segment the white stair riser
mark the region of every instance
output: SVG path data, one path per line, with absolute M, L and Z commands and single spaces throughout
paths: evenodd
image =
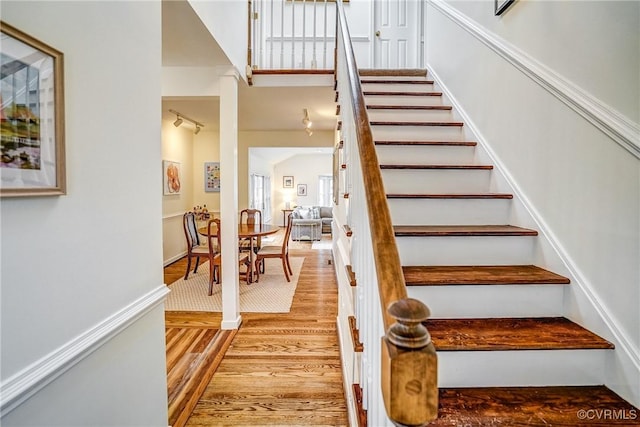
M 363 91 L 397 92 L 434 92 L 434 84 L 424 84 L 402 83 L 367 83 L 363 82 L 361 83 Z
M 390 95 L 365 95 L 365 104 L 368 105 L 443 105 L 443 100 L 442 96 L 412 96 Z
M 383 169 L 382 174 L 385 190 L 388 193 L 410 194 L 447 193 L 452 192 L 461 193 L 488 192 L 490 188 L 491 178 L 491 170 L 453 170 L 433 169 L 429 170 Z
M 449 110 L 419 110 L 415 109 L 409 110 L 387 109 L 367 109 L 367 113 L 370 121 L 379 121 L 402 122 L 406 121 L 417 122 L 442 121 L 448 121 L 450 122 L 456 120 L 451 111 Z
M 399 165 L 406 164 L 422 164 L 426 165 L 443 164 L 449 164 L 456 165 L 474 163 L 475 147 L 471 146 L 443 146 L 445 145 L 436 146 L 430 145 L 412 146 L 376 145 L 376 152 L 380 164 L 395 164 Z
M 413 140 L 420 141 L 425 140 L 442 139 L 447 141 L 451 140 L 458 141 L 464 140 L 465 134 L 464 127 L 454 126 L 386 126 L 375 125 L 371 127 L 374 140 Z
M 564 285 L 466 285 L 412 286 L 407 287 L 409 297 L 421 300 L 431 309 L 431 319 L 444 318 L 480 318 L 503 317 L 558 317 L 563 315 L 562 304 Z
M 533 259 L 533 250 L 536 237 L 532 236 L 500 236 L 436 237 L 395 237 L 402 265 L 407 266 L 432 265 L 494 265 L 531 264 Z
M 499 225 L 508 223 L 512 200 L 506 199 L 388 199 L 393 225 Z
M 604 371 L 606 354 L 609 350 L 518 350 L 514 351 L 438 351 L 438 387 L 476 387 L 509 386 L 601 385 L 605 383 Z

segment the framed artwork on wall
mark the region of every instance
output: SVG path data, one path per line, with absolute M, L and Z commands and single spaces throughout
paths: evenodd
M 0 84 L 0 113 L 1 125 L 0 148 L 1 153 L 0 170 L 0 196 L 7 197 L 64 195 L 66 191 L 64 124 L 64 96 L 63 53 L 5 23 L 1 22 L 2 41 L 0 48 L 0 58 L 2 73 Z
M 176 195 L 180 194 L 181 188 L 181 170 L 180 163 L 178 162 L 163 160 L 163 195 Z
M 307 185 L 305 184 L 298 184 L 297 187 L 297 195 L 300 196 L 307 196 Z
M 205 192 L 220 192 L 220 162 L 204 162 L 204 184 Z
M 293 188 L 294 186 L 294 177 L 292 176 L 283 176 L 283 188 Z

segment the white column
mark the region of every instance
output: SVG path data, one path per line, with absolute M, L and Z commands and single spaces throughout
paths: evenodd
M 238 257 L 238 99 L 238 75 L 235 71 L 231 71 L 220 77 L 220 169 L 221 179 L 220 204 L 222 259 L 222 307 L 223 311 L 221 329 L 237 329 L 242 321 L 239 310 Z

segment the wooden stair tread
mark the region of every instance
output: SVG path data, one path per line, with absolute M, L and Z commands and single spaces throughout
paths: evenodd
M 391 169 L 428 170 L 430 169 L 447 170 L 455 169 L 470 170 L 492 170 L 494 166 L 490 165 L 464 165 L 442 164 L 433 165 L 411 164 L 382 164 L 379 168 L 388 170 Z
M 465 124 L 462 122 L 436 121 L 422 121 L 418 122 L 412 121 L 413 122 L 405 121 L 371 121 L 370 124 L 372 126 L 416 126 L 431 127 L 435 126 L 448 127 L 461 127 Z
M 440 141 L 420 141 L 384 140 L 373 141 L 375 145 L 405 146 L 472 146 L 476 146 L 478 142 L 468 141 L 448 141 L 444 140 Z
M 374 79 L 362 79 L 360 84 L 418 84 L 416 85 L 425 84 L 434 84 L 434 80 L 396 80 Z
M 360 76 L 420 76 L 424 77 L 428 74 L 426 69 L 359 69 L 358 71 Z
M 403 270 L 406 286 L 457 285 L 486 285 L 521 284 L 570 284 L 570 279 L 534 265 L 501 265 L 497 266 L 404 266 Z
M 418 237 L 449 236 L 538 236 L 538 231 L 509 225 L 399 225 L 394 227 L 394 232 L 396 236 L 414 236 Z
M 519 350 L 555 350 L 578 349 L 614 349 L 613 344 L 571 321 L 562 317 L 543 317 L 539 318 L 481 318 L 459 319 L 430 319 L 423 322 L 429 331 L 434 345 L 437 351 L 496 351 Z
M 629 426 L 640 425 L 640 411 L 605 386 L 545 386 L 543 387 L 492 387 L 470 388 L 443 388 L 439 390 L 439 405 L 438 418 L 428 425 L 433 426 L 451 426 L 455 425 L 484 426 L 492 425 L 527 426 L 559 426 L 598 425 L 602 426 L 619 425 Z M 605 418 L 602 414 L 605 410 L 614 412 L 621 415 L 615 419 L 611 416 Z M 585 415 L 591 415 L 594 419 L 583 419 Z M 588 413 L 580 411 L 592 411 Z
M 442 105 L 380 105 L 377 104 L 373 105 L 367 105 L 366 108 L 370 110 L 452 110 L 452 106 Z
M 442 92 L 409 92 L 379 91 L 363 91 L 363 96 L 437 96 L 442 96 Z
M 430 194 L 399 194 L 391 193 L 386 195 L 388 199 L 513 199 L 513 195 L 506 193 L 482 193 L 468 194 L 458 193 Z

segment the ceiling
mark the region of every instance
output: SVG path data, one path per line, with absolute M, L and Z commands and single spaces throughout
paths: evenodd
M 249 86 L 240 79 L 238 97 L 238 130 L 299 130 L 303 132 L 303 109 L 307 108 L 315 129 L 333 130 L 336 124 L 334 92 L 332 87 L 307 86 L 303 87 L 265 87 Z M 230 65 L 230 61 L 205 27 L 186 0 L 162 0 L 162 60 L 163 66 L 211 66 Z M 173 109 L 205 125 L 205 130 L 219 129 L 219 97 L 172 97 L 163 99 L 163 119 L 174 117 L 167 109 Z

